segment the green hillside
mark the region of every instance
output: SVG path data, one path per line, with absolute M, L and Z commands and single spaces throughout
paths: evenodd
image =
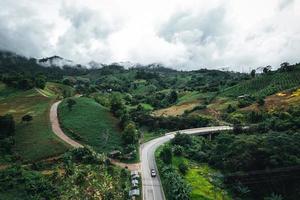
M 54 135 L 51 129 L 49 118 L 49 110 L 51 105 L 54 101 L 54 99 L 43 96 L 34 89 L 23 91 L 10 88 L 1 83 L 0 86 L 0 115 L 11 114 L 13 115 L 16 124 L 15 141 L 14 152 L 18 154 L 24 160 L 37 160 L 48 157 L 63 153 L 68 149 L 68 146 L 65 144 L 58 138 Z M 22 122 L 21 119 L 25 114 L 30 114 L 33 118 L 32 122 L 26 123 Z
M 274 72 L 270 72 L 269 74 L 264 74 L 260 75 L 253 79 L 242 82 L 239 84 L 229 88 L 225 90 L 222 94 L 222 95 L 235 97 L 241 95 L 247 94 L 252 95 L 259 97 L 263 97 L 274 94 L 275 93 L 284 90 L 288 89 L 293 88 L 300 85 L 300 65 L 295 65 L 292 71 L 287 71 L 281 72 L 283 71 L 278 70 Z
M 93 100 L 93 99 L 83 97 L 79 98 L 75 98 L 76 103 L 72 109 L 73 110 L 69 110 L 67 105 L 67 101 L 65 99 L 59 106 L 59 116 L 61 124 L 66 132 L 72 137 L 78 140 L 82 143 L 88 144 L 94 148 L 98 152 L 107 152 L 116 148 L 121 145 L 121 134 L 117 127 L 118 121 L 111 114 L 108 109 L 102 106 Z
M 44 91 L 45 93 L 50 95 L 51 96 L 58 96 L 62 97 L 63 96 L 72 96 L 76 93 L 75 92 L 74 88 L 73 88 L 69 86 L 58 83 L 47 82 L 46 87 L 45 86 Z

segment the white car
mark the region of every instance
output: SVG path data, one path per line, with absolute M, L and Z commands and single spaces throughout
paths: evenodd
M 156 177 L 156 173 L 155 169 L 151 169 L 151 177 Z

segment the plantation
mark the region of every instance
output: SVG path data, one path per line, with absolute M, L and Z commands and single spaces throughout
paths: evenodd
M 45 88 L 41 91 L 44 93 L 48 96 L 56 96 L 61 97 L 61 98 L 65 96 L 66 97 L 73 96 L 75 93 L 75 89 L 70 86 L 57 83 L 49 82 L 47 82 Z
M 290 89 L 296 87 L 300 85 L 300 65 L 295 65 L 293 70 L 291 71 L 280 71 L 270 72 L 270 74 L 263 74 L 253 79 L 245 81 L 239 84 L 227 89 L 226 88 L 222 94 L 222 95 L 235 97 L 246 94 L 251 95 L 258 97 L 264 97 L 278 92 L 283 90 Z
M 61 125 L 63 128 L 63 130 L 73 138 L 83 143 L 91 146 L 98 152 L 108 152 L 112 150 L 117 149 L 122 145 L 120 129 L 119 131 L 118 126 L 118 120 L 112 116 L 108 109 L 102 106 L 92 99 L 83 97 L 79 98 L 74 98 L 76 103 L 71 110 L 67 107 L 67 102 L 65 99 L 59 106 L 59 117 Z
M 109 199 L 122 200 L 127 199 L 127 195 L 130 188 L 129 175 L 129 171 L 113 166 L 106 162 L 106 157 L 102 155 L 97 154 L 89 148 L 84 148 L 80 149 L 76 149 L 67 152 L 56 160 L 52 162 L 41 161 L 33 165 L 24 166 L 16 165 L 0 171 L 0 200 L 20 200 L 43 199 Z

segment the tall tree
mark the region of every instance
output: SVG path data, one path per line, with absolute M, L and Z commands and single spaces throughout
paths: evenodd
M 132 122 L 130 122 L 125 128 L 122 135 L 123 140 L 125 144 L 133 144 L 137 143 L 138 139 L 138 132 L 134 123 Z
M 263 73 L 266 74 L 270 72 L 272 68 L 270 65 L 267 66 L 263 68 Z
M 120 96 L 120 95 L 115 94 L 112 96 L 110 109 L 113 114 L 118 117 L 120 117 L 122 114 L 124 107 L 122 100 Z
M 252 78 L 254 78 L 256 74 L 256 70 L 253 69 L 250 74 Z
M 169 96 L 169 103 L 173 104 L 174 103 L 177 101 L 178 97 L 177 93 L 174 89 L 173 92 L 172 90 Z

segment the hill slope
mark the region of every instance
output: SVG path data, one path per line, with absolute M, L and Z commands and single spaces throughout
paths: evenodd
M 253 95 L 259 97 L 263 97 L 274 94 L 274 93 L 295 87 L 299 86 L 300 84 L 300 65 L 298 64 L 299 65 L 295 65 L 293 70 L 291 71 L 286 71 L 282 72 L 278 70 L 279 71 L 271 72 L 270 74 L 266 74 L 260 75 L 253 79 L 242 82 L 239 84 L 229 88 L 225 90 L 222 94 L 226 96 L 232 96 L 236 97 L 237 96 L 246 94 Z
M 51 104 L 53 103 L 54 99 L 43 96 L 34 89 L 26 91 L 22 91 L 14 89 L 8 87 L 3 84 L 0 84 L 0 115 L 12 114 L 16 122 L 15 145 L 14 149 L 16 153 L 20 155 L 23 160 L 33 161 L 63 153 L 68 149 L 68 146 L 64 143 L 58 138 L 52 132 L 49 120 L 49 109 Z M 27 123 L 23 123 L 21 119 L 25 114 L 29 114 L 34 117 L 31 122 Z
M 89 98 L 82 97 L 74 99 L 76 103 L 72 109 L 73 110 L 69 110 L 65 99 L 59 106 L 59 116 L 61 125 L 67 134 L 83 143 L 87 144 L 91 146 L 98 152 L 108 152 L 115 149 L 121 145 L 121 134 L 118 129 L 117 126 L 118 121 L 111 114 L 108 109 L 95 102 L 94 100 Z

